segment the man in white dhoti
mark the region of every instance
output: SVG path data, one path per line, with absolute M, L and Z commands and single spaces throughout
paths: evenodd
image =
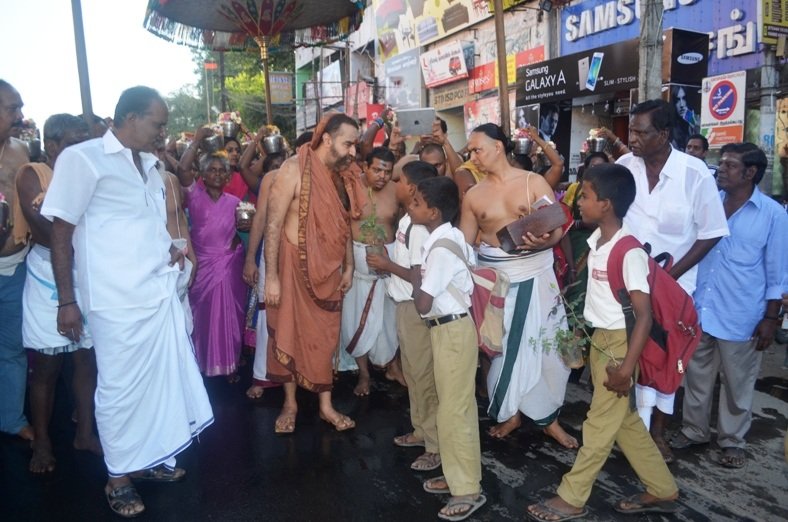
M 505 301 L 503 354 L 493 359 L 488 376 L 489 414 L 500 423 L 489 431 L 492 436 L 502 438 L 521 425 L 520 411 L 566 448 L 577 448 L 577 441 L 563 430 L 557 420 L 564 398 L 569 372 L 553 346 L 556 331 L 567 327 L 553 268 L 552 246 L 561 239 L 560 227 L 537 238 L 528 232 L 521 250 L 513 254 L 506 253 L 498 247 L 497 231 L 522 216 L 531 212 L 531 205 L 542 197 L 554 202 L 554 195 L 544 178 L 534 173 L 514 168 L 507 161 L 508 139 L 498 125 L 486 124 L 476 128 L 471 134 L 468 146 L 473 163 L 487 175 L 466 193 L 462 205 L 460 227 L 469 243 L 475 243 L 480 233 L 481 245 L 478 257 L 479 264 L 493 266 L 507 273 L 512 283 Z
M 387 367 L 386 377 L 405 385 L 400 363 L 396 357 L 398 345 L 396 329 L 396 304 L 387 294 L 388 279 L 367 267 L 367 248 L 386 248 L 390 257 L 393 253 L 394 237 L 399 211 L 394 184 L 390 183 L 394 161 L 394 154 L 386 148 L 378 147 L 372 150 L 366 159 L 366 166 L 361 179 L 362 185 L 366 188 L 362 218 L 351 222 L 355 265 L 353 285 L 343 300 L 340 340 L 340 352 L 339 371 L 359 369 L 359 380 L 353 392 L 360 397 L 370 394 L 369 362 L 378 367 Z
M 158 140 L 163 139 L 168 118 L 167 106 L 157 92 L 147 87 L 134 87 L 123 92 L 115 110 L 115 127 L 100 138 L 81 143 L 61 153 L 41 213 L 53 220 L 52 259 L 59 300 L 57 321 L 59 332 L 75 342 L 80 339 L 83 309 L 92 330 L 98 369 L 98 380 L 95 401 L 96 421 L 109 475 L 105 493 L 112 510 L 122 517 L 138 516 L 146 508 L 130 480 L 177 481 L 184 477 L 185 471 L 175 467 L 175 456 L 189 445 L 194 437 L 214 421 L 186 327 L 184 312 L 176 292 L 176 282 L 183 265 L 183 252 L 174 246 L 166 227 L 165 189 L 153 154 Z M 78 304 L 72 277 L 72 244 L 80 294 Z
M 675 259 L 670 273 L 691 297 L 695 289 L 698 264 L 722 237 L 730 235 L 724 209 L 713 177 L 703 161 L 675 149 L 671 145 L 672 132 L 677 120 L 677 113 L 672 105 L 662 100 L 649 100 L 636 105 L 630 113 L 629 147 L 632 152 L 619 158 L 616 162 L 630 169 L 636 182 L 636 197 L 623 222 L 640 242 L 650 244 L 653 256 L 667 251 Z M 663 394 L 652 388 L 636 384 L 636 402 L 639 413 L 666 462 L 673 462 L 674 457 L 664 437 L 668 415 L 672 414 L 675 394 Z
M 56 462 L 49 434 L 49 428 L 55 397 L 55 389 L 66 353 L 73 362 L 74 371 L 72 381 L 77 425 L 73 446 L 79 450 L 89 450 L 101 456 L 101 447 L 93 431 L 94 396 L 96 384 L 96 366 L 92 340 L 85 324 L 79 342 L 74 342 L 57 331 L 58 294 L 56 290 L 50 252 L 52 222 L 40 215 L 40 208 L 53 175 L 52 168 L 61 151 L 67 147 L 89 139 L 89 127 L 81 118 L 68 114 L 59 114 L 49 117 L 44 126 L 44 141 L 47 163 L 28 163 L 17 171 L 13 237 L 16 244 L 34 244 L 27 258 L 27 272 L 22 302 L 23 317 L 22 337 L 32 362 L 29 376 L 30 408 L 35 437 L 32 443 L 33 454 L 29 466 L 32 473 L 46 473 L 54 471 Z

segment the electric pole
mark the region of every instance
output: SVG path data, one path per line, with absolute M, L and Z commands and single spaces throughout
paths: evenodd
M 662 51 L 663 47 L 662 34 L 663 0 L 640 0 L 640 24 L 639 63 L 638 102 L 661 98 L 662 76 Z

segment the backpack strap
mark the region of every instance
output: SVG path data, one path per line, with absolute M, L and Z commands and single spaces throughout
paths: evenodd
M 623 277 L 623 263 L 625 255 L 630 251 L 636 248 L 643 248 L 643 245 L 633 236 L 623 236 L 612 248 L 609 255 L 607 265 L 607 276 L 609 285 L 614 297 L 622 306 L 622 310 L 624 315 L 627 335 L 627 339 L 629 342 L 635 323 L 635 318 L 629 293 L 626 288 Z
M 466 267 L 470 273 L 470 268 L 465 254 L 462 249 L 457 243 L 446 238 L 440 238 L 430 248 L 427 255 L 435 248 L 445 248 L 462 260 Z M 468 312 L 468 307 L 465 303 L 461 292 L 450 282 L 447 289 L 454 299 Z
M 405 239 L 406 249 L 410 250 L 410 241 L 411 231 L 413 227 L 413 223 L 411 222 L 406 229 L 405 235 Z

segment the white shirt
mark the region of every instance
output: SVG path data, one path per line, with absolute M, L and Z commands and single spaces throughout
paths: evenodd
M 473 266 L 477 262 L 472 248 L 467 244 L 461 231 L 448 223 L 444 223 L 431 233 L 422 248 L 422 279 L 421 290 L 433 297 L 432 307 L 427 314 L 421 314 L 425 318 L 456 314 L 466 313 L 471 304 L 470 297 L 473 290 L 473 281 L 469 270 L 464 261 L 448 249 L 444 248 L 437 248 L 429 252 L 432 245 L 439 239 L 446 238 L 458 244 L 464 251 L 469 264 Z M 450 283 L 462 293 L 464 298 L 464 306 L 457 301 L 448 290 Z
M 399 221 L 392 257 L 392 261 L 398 265 L 408 269 L 420 264 L 422 259 L 422 246 L 429 236 L 428 230 L 422 225 L 413 225 L 410 216 L 406 213 Z M 396 302 L 404 302 L 412 300 L 412 286 L 410 282 L 396 276 L 392 275 L 388 282 L 388 294 Z M 410 229 L 408 238 L 408 228 Z
M 75 226 L 73 241 L 79 288 L 84 301 L 85 311 L 135 307 L 155 303 L 168 296 L 169 291 L 165 282 L 155 275 L 174 269 L 169 267 L 171 239 L 166 228 L 166 194 L 155 156 L 144 152 L 140 154 L 146 181 L 134 165 L 131 150 L 121 144 L 111 130 L 105 136 L 68 147 L 58 156 L 51 185 L 48 190 L 40 213 L 51 220 L 57 217 Z
M 607 265 L 610 253 L 613 247 L 622 237 L 631 235 L 625 224 L 607 243 L 597 249 L 597 243 L 601 236 L 601 232 L 598 227 L 587 240 L 590 248 L 587 261 L 588 271 L 588 281 L 583 315 L 585 320 L 594 327 L 612 330 L 625 328 L 625 320 L 621 305 L 615 298 L 608 281 L 607 270 Z M 631 250 L 624 256 L 622 272 L 625 287 L 629 292 L 637 290 L 646 293 L 650 293 L 648 281 L 649 270 L 648 265 L 648 256 L 644 250 L 638 248 Z
M 626 166 L 633 174 L 636 185 L 636 197 L 623 220 L 639 241 L 652 245 L 651 254 L 655 256 L 663 252 L 669 252 L 676 262 L 683 258 L 697 240 L 710 239 L 729 235 L 727 221 L 714 179 L 703 161 L 673 148 L 659 176 L 659 181 L 650 193 L 644 160 L 629 153 L 618 159 L 617 163 Z M 697 265 L 686 271 L 677 281 L 691 296 L 696 286 Z

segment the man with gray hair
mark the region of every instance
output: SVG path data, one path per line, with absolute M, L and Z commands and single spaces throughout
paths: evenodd
M 101 447 L 93 432 L 93 396 L 96 384 L 96 366 L 92 340 L 86 329 L 77 343 L 57 332 L 58 293 L 56 289 L 50 254 L 52 223 L 40 214 L 40 208 L 52 178 L 55 161 L 65 148 L 89 139 L 89 127 L 81 118 L 68 114 L 57 114 L 48 118 L 44 126 L 44 140 L 47 163 L 29 163 L 21 167 L 16 176 L 16 195 L 14 207 L 14 239 L 17 244 L 33 244 L 27 259 L 27 272 L 23 297 L 23 322 L 22 331 L 23 343 L 32 356 L 32 368 L 30 374 L 30 406 L 35 438 L 32 444 L 33 454 L 29 467 L 32 473 L 45 473 L 54 471 L 55 459 L 48 430 L 54 403 L 55 389 L 65 354 L 71 354 L 74 363 L 73 386 L 76 408 L 77 431 L 73 444 L 75 448 L 101 454 Z
M 122 517 L 138 516 L 146 508 L 130 480 L 169 482 L 181 480 L 186 471 L 175 467 L 175 456 L 186 448 L 201 431 L 213 422 L 213 415 L 199 371 L 176 290 L 177 278 L 183 267 L 183 252 L 174 245 L 166 227 L 166 192 L 154 153 L 158 141 L 164 137 L 169 114 L 165 102 L 155 90 L 140 86 L 123 91 L 116 107 L 113 128 L 102 137 L 70 147 L 61 153 L 41 213 L 52 220 L 52 260 L 59 301 L 57 316 L 58 332 L 77 343 L 82 335 L 82 313 L 84 309 L 93 336 L 98 372 L 95 411 L 99 435 L 109 475 L 105 493 L 111 509 Z M 79 296 L 73 291 L 72 264 L 77 268 Z

